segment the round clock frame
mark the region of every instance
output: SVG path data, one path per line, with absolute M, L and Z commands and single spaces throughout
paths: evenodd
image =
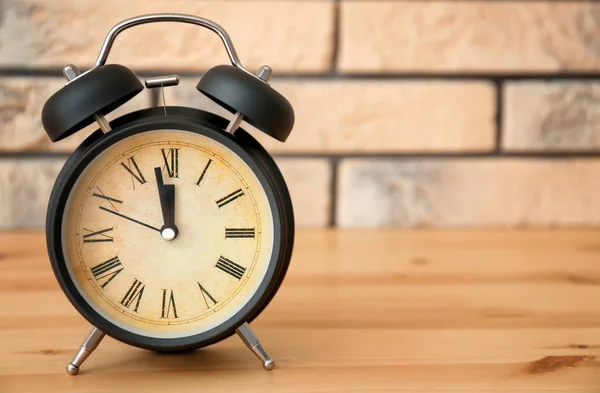
M 233 334 L 237 328 L 245 322 L 251 322 L 270 302 L 283 280 L 290 261 L 294 235 L 294 219 L 291 201 L 285 181 L 272 158 L 253 137 L 242 129 L 237 130 L 235 136 L 222 132 L 228 121 L 213 114 L 196 109 L 183 107 L 167 107 L 168 116 L 164 115 L 163 108 L 152 108 L 131 113 L 112 122 L 113 129 L 106 136 L 100 132 L 93 133 L 67 160 L 56 181 L 50 200 L 46 221 L 47 245 L 52 268 L 62 289 L 76 309 L 93 325 L 114 338 L 131 345 L 157 351 L 178 351 L 199 348 L 221 340 Z M 63 220 L 68 198 L 81 174 L 98 155 L 128 137 L 153 130 L 178 130 L 196 133 L 212 139 L 230 149 L 244 161 L 258 178 L 267 196 L 271 208 L 274 227 L 274 244 L 267 272 L 258 289 L 241 310 L 223 324 L 203 333 L 181 338 L 162 338 L 148 337 L 125 330 L 108 321 L 89 305 L 76 287 L 68 271 L 63 250 Z

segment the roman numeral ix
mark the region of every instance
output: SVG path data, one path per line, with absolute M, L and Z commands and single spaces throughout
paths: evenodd
M 98 283 L 101 283 L 101 287 L 103 288 L 115 278 L 124 268 L 119 260 L 118 255 L 108 260 L 92 267 L 91 268 L 91 272 L 94 276 Z
M 128 309 L 135 301 L 135 306 L 133 310 L 135 312 L 137 312 L 139 307 L 140 301 L 143 295 L 144 290 L 145 286 L 140 280 L 134 279 L 134 281 L 123 298 L 120 303 Z
M 230 194 L 216 201 L 216 205 L 217 204 L 219 208 L 221 208 L 226 205 L 243 196 L 244 194 L 242 190 L 243 189 L 238 189 Z
M 225 238 L 255 238 L 255 228 L 225 228 Z
M 146 180 L 141 171 L 133 156 L 127 159 L 127 163 L 123 162 L 120 165 L 128 172 L 129 172 L 132 177 L 132 184 L 135 190 L 135 180 L 141 184 L 145 184 Z
M 215 267 L 237 279 L 240 280 L 243 276 L 246 270 L 246 268 L 222 256 L 221 255 Z
M 113 242 L 113 237 L 107 233 L 113 231 L 113 227 L 109 228 L 96 231 L 92 231 L 86 228 L 83 228 L 84 231 L 91 232 L 83 235 L 83 242 L 86 243 L 109 242 Z
M 178 318 L 176 307 L 173 290 L 162 289 L 163 293 L 162 300 L 162 307 L 161 318 L 169 318 L 172 310 L 173 318 Z M 169 292 L 169 295 L 166 293 Z
M 179 178 L 179 171 L 178 173 L 179 165 L 178 159 L 179 153 L 179 148 L 169 148 L 167 153 L 166 149 L 162 148 L 161 150 L 167 173 L 170 178 Z

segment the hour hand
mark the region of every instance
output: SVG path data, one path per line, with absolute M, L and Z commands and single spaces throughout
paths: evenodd
M 175 223 L 175 185 L 165 185 L 162 176 L 162 171 L 160 167 L 155 167 L 155 173 L 159 196 L 163 218 L 164 224 L 160 231 L 162 238 L 169 241 L 176 238 L 178 234 L 178 229 Z

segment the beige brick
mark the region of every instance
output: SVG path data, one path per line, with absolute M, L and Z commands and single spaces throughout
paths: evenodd
M 503 144 L 504 149 L 512 151 L 594 150 L 600 149 L 600 83 L 587 81 L 565 82 L 561 81 L 545 82 L 527 82 L 512 82 L 506 86 L 504 95 Z
M 302 227 L 323 227 L 328 225 L 329 221 L 331 202 L 331 168 L 328 161 L 323 159 L 300 159 L 278 158 L 277 163 L 283 175 L 290 192 L 294 209 L 296 225 Z
M 45 222 L 45 216 L 51 190 L 55 180 L 64 163 L 63 159 L 55 159 L 11 160 L 5 159 L 0 161 L 0 228 L 35 228 L 42 227 Z M 327 160 L 317 159 L 286 159 L 282 158 L 277 161 L 291 193 L 297 226 L 323 227 L 327 225 L 329 220 L 331 168 Z
M 445 1 L 348 1 L 342 3 L 341 16 L 341 43 L 339 56 L 341 69 L 348 72 L 411 71 L 527 71 L 596 70 L 600 65 L 600 4 L 594 5 L 590 2 L 512 1 L 477 2 L 471 1 Z
M 80 132 L 62 141 L 53 144 L 45 133 L 41 121 L 41 111 L 46 100 L 55 92 L 64 86 L 64 80 L 60 78 L 0 78 L 0 151 L 28 151 L 43 150 L 70 151 L 77 146 L 93 131 L 98 127 L 94 124 L 89 126 Z M 111 120 L 123 114 L 150 106 L 150 95 L 146 90 L 106 117 Z
M 110 28 L 120 21 L 139 14 L 167 12 L 194 14 L 217 21 L 229 32 L 243 64 L 254 70 L 263 64 L 269 64 L 275 71 L 327 71 L 331 66 L 333 34 L 333 1 L 271 1 L 129 0 L 78 1 L 66 0 L 12 0 L 4 2 L 0 16 L 0 64 L 6 66 L 61 66 L 72 63 L 82 67 L 92 65 Z M 191 25 L 167 23 L 160 23 L 138 27 L 119 35 L 109 58 L 110 62 L 122 63 L 134 68 L 182 69 L 193 70 L 203 69 L 230 61 L 218 36 L 206 29 Z
M 392 227 L 531 226 L 584 226 L 600 224 L 600 159 L 563 159 L 551 160 L 482 158 L 484 159 L 376 160 L 354 159 L 340 163 L 337 206 L 337 223 L 343 227 Z
M 0 228 L 31 228 L 42 227 L 45 222 L 45 216 L 50 194 L 56 178 L 60 170 L 64 164 L 64 160 L 55 159 L 49 160 L 36 159 L 32 160 L 0 160 Z
M 495 141 L 495 94 L 493 86 L 488 82 L 458 81 L 371 81 L 366 80 L 340 81 L 295 81 L 274 79 L 273 86 L 291 101 L 296 113 L 296 126 L 285 145 L 259 132 L 253 132 L 270 152 L 350 153 L 355 152 L 425 152 L 448 151 L 488 151 L 493 149 Z M 219 108 L 194 88 L 197 79 L 183 81 L 179 87 L 167 89 L 167 103 L 191 106 L 214 111 L 229 118 L 231 114 Z

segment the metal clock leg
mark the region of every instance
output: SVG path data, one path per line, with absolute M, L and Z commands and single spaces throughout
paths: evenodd
M 88 334 L 81 346 L 79 350 L 71 362 L 67 366 L 67 372 L 71 375 L 75 375 L 79 372 L 79 368 L 82 364 L 96 348 L 103 338 L 104 338 L 105 334 L 97 328 L 93 327 Z
M 275 366 L 274 362 L 264 349 L 251 329 L 248 323 L 243 323 L 236 331 L 239 336 L 245 344 L 263 363 L 263 367 L 267 370 L 272 370 Z

